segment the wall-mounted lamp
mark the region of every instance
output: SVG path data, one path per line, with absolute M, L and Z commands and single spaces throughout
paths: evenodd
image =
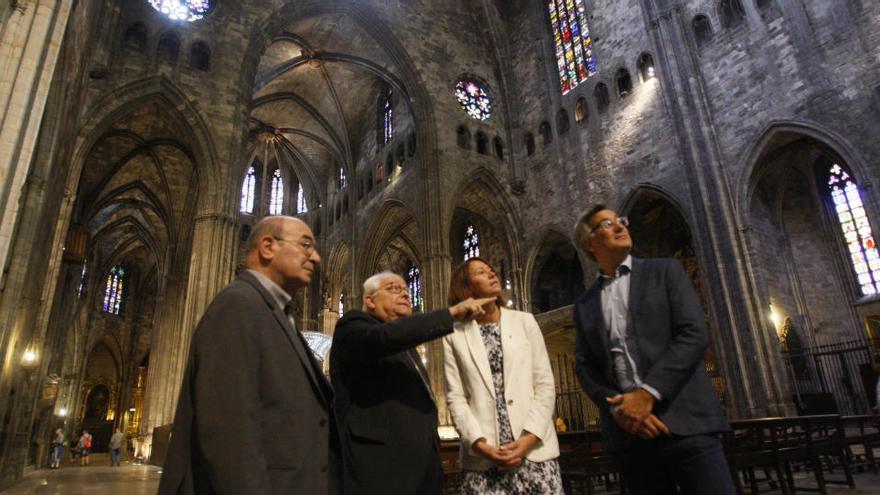
M 62 407 L 59 409 L 58 416 L 63 418 L 67 416 L 68 412 L 67 408 L 66 407 Z
M 27 349 L 23 354 L 21 363 L 23 368 L 26 370 L 32 370 L 36 366 L 37 362 L 37 355 L 35 351 L 31 349 Z

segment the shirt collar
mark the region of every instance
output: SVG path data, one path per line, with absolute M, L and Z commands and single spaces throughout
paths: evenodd
M 632 255 L 627 255 L 623 262 L 618 266 L 616 271 L 618 276 L 630 273 L 632 268 Z M 604 274 L 600 269 L 599 272 L 599 277 L 600 281 L 609 281 L 615 278 Z
M 252 274 L 271 295 L 281 309 L 287 313 L 287 308 L 292 299 L 292 297 L 283 289 L 270 279 L 260 272 L 248 268 L 248 272 Z

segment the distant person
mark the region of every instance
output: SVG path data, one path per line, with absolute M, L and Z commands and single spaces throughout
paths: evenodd
M 576 332 L 575 371 L 584 390 L 599 409 L 604 446 L 614 457 L 621 471 L 623 482 L 631 495 L 684 493 L 691 495 L 732 495 L 736 492 L 718 434 L 730 428 L 705 368 L 703 358 L 708 342 L 708 334 L 701 304 L 682 265 L 674 259 L 642 259 L 631 256 L 632 243 L 628 228 L 628 219 L 601 205 L 595 205 L 580 217 L 575 227 L 576 244 L 599 266 L 598 280 L 574 303 L 574 321 Z
M 295 324 L 293 295 L 309 285 L 320 261 L 313 233 L 306 223 L 293 217 L 269 216 L 257 222 L 246 242 L 245 270 L 213 299 L 195 329 L 172 430 L 172 435 L 158 491 L 160 495 L 221 494 L 247 495 L 332 494 L 340 493 L 341 465 L 331 386 Z
M 51 461 L 50 468 L 58 469 L 64 456 L 64 444 L 66 440 L 63 429 L 59 427 L 54 432 L 51 444 L 51 455 L 50 459 Z
M 125 436 L 118 428 L 114 428 L 112 436 L 110 438 L 108 446 L 111 456 L 111 466 L 119 467 L 122 450 L 125 443 Z
M 455 304 L 469 298 L 479 298 L 487 302 L 475 320 L 455 324 L 455 331 L 443 338 L 448 407 L 460 436 L 460 455 L 463 474 L 461 486 L 463 495 L 563 495 L 559 462 L 559 448 L 554 421 L 555 401 L 554 379 L 542 332 L 532 314 L 505 308 L 501 293 L 501 282 L 492 266 L 484 259 L 473 257 L 461 264 L 452 274 L 448 303 Z
M 81 466 L 85 466 L 89 465 L 89 457 L 90 451 L 92 447 L 92 435 L 86 430 L 84 430 L 79 438 L 77 446 L 78 448 L 80 459 Z
M 442 492 L 443 476 L 437 425 L 437 410 L 427 372 L 415 347 L 451 332 L 455 321 L 464 321 L 482 314 L 482 301 L 469 299 L 451 307 L 412 316 L 412 303 L 405 281 L 394 272 L 381 272 L 364 281 L 363 311 L 353 310 L 346 312 L 336 325 L 330 355 L 331 377 L 336 395 L 336 409 L 343 448 L 345 493 L 360 495 L 438 495 Z

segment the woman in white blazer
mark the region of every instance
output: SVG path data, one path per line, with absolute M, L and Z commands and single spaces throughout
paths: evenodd
M 531 314 L 504 308 L 501 296 L 501 283 L 491 265 L 481 258 L 470 258 L 453 272 L 448 302 L 453 304 L 471 297 L 496 297 L 496 301 L 484 306 L 485 314 L 474 321 L 456 324 L 453 332 L 443 337 L 448 406 L 461 439 L 462 492 L 466 495 L 473 494 L 563 494 L 558 460 L 559 450 L 554 424 L 555 392 L 553 375 L 540 328 Z

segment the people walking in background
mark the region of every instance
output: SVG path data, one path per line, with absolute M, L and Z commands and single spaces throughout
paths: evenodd
M 83 430 L 78 442 L 77 447 L 79 451 L 81 465 L 85 466 L 89 465 L 89 458 L 90 450 L 92 446 L 92 436 L 87 430 Z
M 51 444 L 50 460 L 51 458 L 50 468 L 56 469 L 59 468 L 64 455 L 64 450 L 65 436 L 62 428 L 58 427 L 54 432 Z
M 125 436 L 118 428 L 114 428 L 113 433 L 109 441 L 108 447 L 111 455 L 111 466 L 119 466 L 120 464 L 121 453 L 125 442 Z
M 708 344 L 708 331 L 699 299 L 680 263 L 673 259 L 642 259 L 631 256 L 632 243 L 628 228 L 628 219 L 601 205 L 595 205 L 580 218 L 575 227 L 576 244 L 600 266 L 597 281 L 575 302 L 574 319 L 576 331 L 575 371 L 584 390 L 599 409 L 604 446 L 616 458 L 625 485 L 631 495 L 665 494 L 681 492 L 686 494 L 729 495 L 736 493 L 717 433 L 730 429 L 703 363 L 704 352 Z
M 463 472 L 462 491 L 465 495 L 563 495 L 562 482 L 558 461 L 559 447 L 554 423 L 555 395 L 554 378 L 542 333 L 533 314 L 503 308 L 500 281 L 491 265 L 483 259 L 475 257 L 464 262 L 452 274 L 448 304 L 453 305 L 469 298 L 491 298 L 475 321 L 456 323 L 454 332 L 443 338 L 448 406 L 461 439 L 460 454 Z

